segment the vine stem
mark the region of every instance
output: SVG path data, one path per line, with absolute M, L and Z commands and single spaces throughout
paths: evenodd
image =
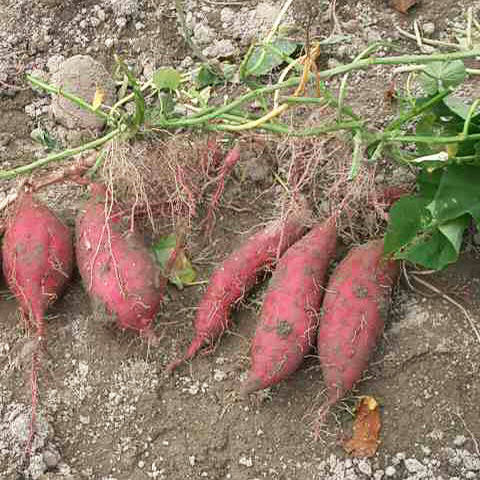
M 56 154 L 52 154 L 26 165 L 2 172 L 0 172 L 0 179 L 10 179 L 22 174 L 26 174 L 38 168 L 43 167 L 53 162 L 62 160 L 85 151 L 93 149 L 106 143 L 121 133 L 121 129 L 117 128 L 106 135 L 95 140 L 75 148 L 68 149 Z
M 402 115 L 397 119 L 393 121 L 385 128 L 384 132 L 390 132 L 400 127 L 404 123 L 414 118 L 424 112 L 428 110 L 436 104 L 438 103 L 451 93 L 451 89 L 447 89 L 444 91 L 439 93 L 427 102 L 419 107 L 415 107 L 411 110 Z
M 95 108 L 89 103 L 77 96 L 52 85 L 44 82 L 38 78 L 31 75 L 26 75 L 27 79 L 35 86 L 41 88 L 50 93 L 60 95 L 66 98 L 74 103 L 79 107 L 96 115 L 103 119 L 110 119 L 109 115 L 103 111 L 97 108 Z
M 469 51 L 455 52 L 443 54 L 423 55 L 408 55 L 385 57 L 372 57 L 355 62 L 319 72 L 319 78 L 324 79 L 358 69 L 363 69 L 375 65 L 388 65 L 421 63 L 422 64 L 435 61 L 443 61 L 468 58 L 480 56 L 480 49 L 477 49 Z M 273 92 L 279 89 L 288 88 L 299 85 L 303 77 L 297 76 L 277 84 L 259 88 L 259 89 L 244 94 L 228 104 L 214 110 L 210 108 L 202 115 L 201 111 L 195 117 L 183 120 L 169 121 L 165 121 L 152 124 L 152 127 L 164 128 L 166 129 L 190 126 L 194 126 L 216 118 L 223 114 L 228 112 L 245 102 L 264 94 Z
M 466 139 L 468 136 L 468 132 L 470 125 L 472 119 L 478 106 L 480 103 L 480 99 L 476 99 L 471 106 L 468 112 L 467 117 L 465 120 L 463 132 L 463 135 Z
M 414 136 L 398 136 L 392 135 L 388 132 L 383 132 L 385 133 L 377 134 L 376 138 L 385 140 L 393 142 L 410 143 L 440 144 L 459 143 L 468 140 L 480 140 L 480 133 L 476 134 L 471 134 L 464 137 L 463 132 L 460 134 L 455 136 L 443 137 Z

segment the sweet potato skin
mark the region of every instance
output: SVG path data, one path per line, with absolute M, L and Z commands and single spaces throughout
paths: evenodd
M 398 277 L 399 269 L 398 262 L 384 259 L 383 240 L 375 240 L 361 246 L 353 248 L 334 271 L 328 284 L 322 307 L 323 312 L 318 330 L 317 347 L 324 379 L 327 389 L 328 403 L 333 404 L 347 393 L 361 377 L 366 368 L 384 327 L 384 318 L 388 311 L 392 287 Z
M 65 224 L 45 205 L 35 198 L 30 192 L 26 192 L 18 199 L 17 204 L 7 224 L 2 247 L 3 267 L 4 275 L 9 287 L 15 295 L 26 318 L 36 324 L 38 337 L 43 337 L 43 318 L 47 309 L 56 298 L 61 295 L 71 276 L 73 268 L 73 245 L 71 232 Z
M 293 216 L 283 221 L 276 221 L 271 224 L 251 237 L 236 250 L 216 269 L 211 277 L 208 287 L 199 305 L 194 322 L 195 335 L 185 355 L 167 366 L 167 370 L 171 372 L 180 364 L 186 360 L 192 358 L 204 345 L 212 345 L 228 327 L 230 322 L 230 311 L 254 285 L 260 272 L 274 265 L 276 261 L 290 245 L 300 238 L 306 230 L 304 222 L 299 217 Z
M 136 330 L 140 332 L 148 331 L 159 309 L 162 295 L 159 285 L 160 273 L 154 262 L 153 257 L 136 233 L 125 229 L 120 216 L 116 215 L 117 207 L 110 202 L 106 202 L 108 196 L 103 185 L 93 184 L 91 188 L 91 198 L 85 205 L 83 211 L 77 218 L 76 227 L 76 254 L 79 271 L 86 289 L 96 306 L 102 309 L 107 316 L 114 320 L 119 328 Z
M 331 219 L 317 226 L 289 248 L 279 261 L 264 298 L 260 319 L 251 347 L 251 369 L 248 378 L 242 386 L 241 391 L 242 397 L 256 390 L 266 388 L 280 382 L 298 369 L 305 356 L 315 344 L 319 312 L 323 295 L 325 278 L 329 263 L 335 254 L 337 237 L 335 221 Z

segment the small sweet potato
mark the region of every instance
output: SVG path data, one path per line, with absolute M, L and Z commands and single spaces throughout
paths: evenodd
M 384 329 L 384 318 L 388 311 L 392 288 L 399 271 L 398 262 L 384 258 L 383 240 L 376 240 L 352 249 L 334 271 L 328 284 L 322 307 L 323 311 L 318 330 L 317 346 L 328 398 L 324 408 L 334 404 L 348 392 L 361 377 L 368 365 L 369 360 L 376 347 L 377 341 Z
M 263 230 L 250 237 L 239 249 L 235 251 L 216 269 L 211 278 L 207 289 L 199 305 L 194 323 L 196 334 L 184 357 L 174 361 L 167 366 L 167 371 L 171 372 L 180 364 L 186 360 L 192 358 L 206 344 L 212 345 L 228 327 L 230 322 L 230 311 L 254 285 L 260 272 L 274 265 L 276 261 L 287 248 L 304 234 L 306 228 L 301 218 L 293 215 L 284 221 L 276 221 Z
M 306 355 L 315 344 L 319 312 L 324 289 L 323 287 L 328 266 L 336 251 L 336 227 L 334 219 L 330 219 L 316 227 L 290 247 L 280 259 L 273 275 L 263 303 L 260 320 L 251 347 L 251 369 L 248 378 L 241 388 L 241 394 L 244 396 L 256 390 L 266 388 L 279 382 L 297 370 Z
M 91 198 L 85 205 L 82 213 L 77 217 L 76 228 L 76 254 L 79 271 L 86 289 L 93 300 L 96 307 L 116 322 L 117 326 L 122 329 L 133 329 L 147 335 L 151 334 L 151 324 L 159 309 L 162 296 L 160 285 L 160 273 L 151 254 L 138 235 L 123 225 L 121 216 L 117 214 L 118 207 L 113 203 L 104 186 L 99 184 L 91 184 Z

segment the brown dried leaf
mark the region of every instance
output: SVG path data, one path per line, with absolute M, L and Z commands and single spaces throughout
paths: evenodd
M 391 0 L 391 5 L 393 8 L 401 13 L 406 14 L 409 9 L 417 3 L 417 0 Z
M 352 438 L 344 443 L 344 449 L 350 454 L 355 457 L 370 457 L 374 456 L 380 443 L 379 438 L 379 434 L 381 426 L 380 414 L 378 404 L 373 397 L 366 396 L 361 399 L 356 411 L 356 415 L 353 427 L 353 433 Z

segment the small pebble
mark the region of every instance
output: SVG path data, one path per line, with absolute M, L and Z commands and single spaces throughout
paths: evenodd
M 245 466 L 248 468 L 252 467 L 253 466 L 253 462 L 251 458 L 243 455 L 240 458 L 238 463 L 241 465 Z
M 396 470 L 394 466 L 388 466 L 385 471 L 385 475 L 388 477 L 392 477 L 396 474 Z
M 365 460 L 360 460 L 357 466 L 360 472 L 368 476 L 371 476 L 372 474 L 372 469 L 369 463 Z
M 373 478 L 375 479 L 373 480 L 382 480 L 385 472 L 382 470 L 377 470 L 374 474 Z
M 464 435 L 458 435 L 454 438 L 453 443 L 456 447 L 460 447 L 464 445 L 467 439 Z M 474 237 L 474 241 L 476 244 L 480 244 L 480 233 L 476 233 Z
M 409 473 L 416 473 L 425 470 L 425 466 L 420 462 L 417 459 L 411 458 L 404 460 L 405 466 Z

